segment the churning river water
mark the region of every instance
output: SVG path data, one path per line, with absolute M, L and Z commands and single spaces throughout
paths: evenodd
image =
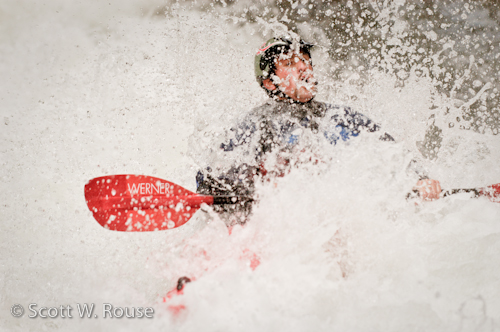
M 413 202 L 405 199 L 418 179 L 405 169 L 413 157 L 446 189 L 482 187 L 500 182 L 500 144 L 494 125 L 473 131 L 463 129 L 462 105 L 478 102 L 496 93 L 494 75 L 475 79 L 464 90 L 471 95 L 457 104 L 457 96 L 438 88 L 435 77 L 411 62 L 422 52 L 395 39 L 385 41 L 385 46 L 399 46 L 409 57 L 397 60 L 407 72 L 376 67 L 353 69 L 353 62 L 346 62 L 344 70 L 329 54 L 328 38 L 305 25 L 303 31 L 320 46 L 312 54 L 319 83 L 317 100 L 350 105 L 376 121 L 397 140 L 393 145 L 361 136 L 347 144 L 316 146 L 313 155 L 320 163 L 303 163 L 284 177 L 257 184 L 259 201 L 246 227 L 233 227 L 231 236 L 217 214 L 200 212 L 184 226 L 169 231 L 145 233 L 117 233 L 98 226 L 86 206 L 82 188 L 91 177 L 115 174 L 144 174 L 163 178 L 194 191 L 196 170 L 209 164 L 230 165 L 215 149 L 227 129 L 267 98 L 253 78 L 253 54 L 267 37 L 286 28 L 282 22 L 266 18 L 245 21 L 245 17 L 228 12 L 224 1 L 205 11 L 188 2 L 110 1 L 81 4 L 58 1 L 7 1 L 0 5 L 1 102 L 0 271 L 0 330 L 6 331 L 500 331 L 500 204 L 462 194 L 431 202 Z M 104 304 L 125 308 L 152 307 L 155 318 L 102 318 Z M 30 318 L 29 305 L 35 303 L 34 308 L 72 306 L 74 318 Z M 380 4 L 378 20 L 383 32 L 390 11 L 411 10 L 411 2 L 398 1 Z M 164 301 L 164 297 L 184 275 L 197 278 L 185 288 L 184 295 Z M 77 304 L 94 304 L 98 317 L 79 318 Z M 471 19 L 476 26 L 496 24 L 485 20 L 479 9 Z M 386 47 L 379 61 L 390 65 L 394 47 Z M 455 63 L 457 72 L 481 61 L 468 56 L 465 63 Z M 11 308 L 18 303 L 26 310 L 21 318 L 12 317 Z M 462 82 L 457 91 L 469 82 L 457 74 L 448 78 Z M 496 115 L 488 108 L 477 111 L 488 119 Z M 300 2 L 301 10 L 312 10 L 307 1 Z M 443 42 L 442 51 L 455 46 Z M 428 56 L 438 58 L 440 49 Z

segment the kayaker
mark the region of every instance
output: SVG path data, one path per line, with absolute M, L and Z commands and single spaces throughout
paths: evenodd
M 225 151 L 241 152 L 241 156 L 246 156 L 246 161 L 224 172 L 210 169 L 197 173 L 197 192 L 203 194 L 252 196 L 255 178 L 270 175 L 279 176 L 285 174 L 293 159 L 294 147 L 305 137 L 315 136 L 326 140 L 333 145 L 357 136 L 363 132 L 376 133 L 381 140 L 390 141 L 395 140 L 388 134 L 380 131 L 380 127 L 365 116 L 352 110 L 348 107 L 328 104 L 314 100 L 317 90 L 317 81 L 314 76 L 310 50 L 314 46 L 298 38 L 286 36 L 270 39 L 260 48 L 255 57 L 255 73 L 257 81 L 270 98 L 265 104 L 255 109 L 236 127 L 231 129 L 231 138 L 219 147 Z M 417 183 L 416 188 L 424 200 L 438 199 L 441 189 L 439 181 L 426 178 L 425 174 L 419 174 L 421 179 Z M 241 205 L 219 207 L 219 212 L 226 211 L 230 215 L 236 215 L 236 222 L 244 222 L 251 208 L 251 203 Z M 266 162 L 271 159 L 275 162 L 270 168 Z M 274 158 L 269 157 L 274 154 Z

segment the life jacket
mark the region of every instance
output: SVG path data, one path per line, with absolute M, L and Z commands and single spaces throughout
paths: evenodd
M 322 137 L 333 146 L 342 141 L 347 141 L 363 132 L 376 133 L 380 131 L 380 126 L 362 114 L 354 111 L 349 107 L 334 105 L 313 101 L 303 104 L 291 103 L 284 101 L 271 100 L 251 111 L 239 124 L 231 129 L 225 142 L 220 144 L 220 149 L 227 153 L 237 153 L 246 157 L 246 161 L 238 165 L 234 165 L 225 171 L 222 171 L 208 167 L 204 170 L 200 170 L 196 176 L 197 188 L 198 193 L 210 195 L 225 195 L 252 196 L 254 191 L 254 180 L 259 177 L 264 179 L 284 175 L 290 170 L 290 156 L 295 152 L 294 147 L 298 145 L 305 136 L 312 135 Z M 251 204 L 241 205 L 232 205 L 213 207 L 220 212 L 225 212 L 233 217 L 243 210 L 242 221 L 246 219 L 251 210 Z M 391 141 L 395 140 L 389 134 L 385 133 L 379 136 L 381 140 Z M 270 168 L 269 163 L 270 156 L 275 157 Z M 310 162 L 318 162 L 319 158 L 311 158 Z

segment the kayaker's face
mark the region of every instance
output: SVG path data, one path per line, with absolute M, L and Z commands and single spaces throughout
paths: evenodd
M 315 95 L 317 90 L 316 86 L 317 82 L 313 74 L 313 69 L 309 55 L 302 53 L 290 53 L 280 55 L 275 64 L 275 73 L 271 77 L 273 83 L 270 90 L 277 87 L 287 96 L 292 99 L 299 102 L 309 102 Z

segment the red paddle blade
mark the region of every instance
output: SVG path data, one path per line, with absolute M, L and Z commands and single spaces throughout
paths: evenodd
M 480 190 L 480 195 L 488 197 L 491 201 L 500 203 L 500 183 L 499 183 L 487 187 Z
M 85 186 L 85 196 L 88 207 L 99 224 L 105 228 L 117 231 L 152 231 L 176 228 L 186 223 L 200 207 L 201 203 L 213 204 L 213 197 L 195 194 L 171 182 L 154 177 L 137 175 L 111 175 L 92 179 Z

